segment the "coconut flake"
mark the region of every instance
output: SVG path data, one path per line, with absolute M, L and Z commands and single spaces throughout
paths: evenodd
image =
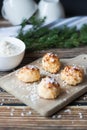
M 59 119 L 63 116 L 60 115 L 58 115 L 57 118 Z
M 68 113 L 67 112 L 70 114 L 71 114 L 71 110 L 69 109 L 66 109 L 64 112 Z
M 21 112 L 21 116 L 24 116 L 24 114 L 25 113 Z
M 29 116 L 33 113 L 30 111 L 25 114 L 28 116 Z
M 30 69 L 38 69 L 38 67 L 34 65 L 27 65 L 26 67 Z
M 54 58 L 50 58 L 50 62 L 54 62 L 56 60 Z
M 10 112 L 10 116 L 13 116 L 14 115 L 13 112 Z
M 56 115 L 54 115 L 53 114 L 52 119 L 55 119 L 56 117 Z
M 49 56 L 57 56 L 57 55 L 51 52 L 47 53 Z
M 46 77 L 45 80 L 46 78 L 46 83 L 53 83 L 57 84 L 57 83 L 54 78 L 50 77 Z
M 81 112 L 78 113 L 80 118 L 81 120 L 83 117 L 82 113 Z

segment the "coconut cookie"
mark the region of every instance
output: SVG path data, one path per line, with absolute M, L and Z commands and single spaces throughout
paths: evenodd
M 84 73 L 83 69 L 79 67 L 75 66 L 66 66 L 61 72 L 61 77 L 60 75 L 61 79 L 61 80 L 65 81 L 67 84 L 72 85 L 73 85 L 73 86 L 78 84 L 82 82 L 83 81 Z
M 31 65 L 27 65 L 29 66 L 26 66 L 22 68 L 21 68 L 17 74 L 18 79 L 22 81 L 27 83 L 28 82 L 34 82 L 39 80 L 40 78 L 40 73 L 39 69 L 35 66 Z
M 57 55 L 52 53 L 48 53 L 44 55 L 42 59 L 42 65 L 43 69 L 51 73 L 57 73 L 60 69 L 61 64 L 59 59 Z
M 61 91 L 59 83 L 56 82 L 54 78 L 48 77 L 46 77 L 42 79 L 38 86 L 37 90 L 38 94 L 41 98 L 48 99 L 54 99 L 58 97 L 60 93 L 60 89 Z

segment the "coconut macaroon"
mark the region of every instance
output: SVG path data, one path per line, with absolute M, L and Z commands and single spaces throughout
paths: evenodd
M 73 86 L 78 84 L 82 82 L 83 81 L 84 73 L 83 69 L 77 66 L 65 66 L 65 67 L 61 72 L 61 76 L 60 74 L 61 80 L 62 80 L 66 82 L 67 84 L 72 85 L 73 85 Z
M 57 55 L 52 53 L 48 53 L 44 55 L 42 59 L 42 65 L 43 69 L 51 73 L 57 73 L 60 69 L 61 64 L 59 59 Z
M 47 99 L 54 99 L 58 97 L 60 93 L 61 90 L 60 87 L 59 83 L 54 80 L 56 79 L 46 76 L 48 77 L 43 78 L 39 84 L 37 90 L 38 95 L 42 98 Z
M 18 79 L 22 81 L 27 83 L 28 82 L 34 82 L 39 80 L 40 78 L 40 72 L 38 68 L 36 66 L 32 65 L 28 65 L 24 67 L 19 70 L 17 74 Z

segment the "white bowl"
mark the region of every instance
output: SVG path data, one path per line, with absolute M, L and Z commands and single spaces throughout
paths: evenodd
M 23 59 L 25 52 L 25 47 L 26 49 L 24 42 L 18 39 L 19 38 L 9 37 L 3 37 L 0 42 L 0 43 L 3 42 L 7 42 L 13 44 L 16 48 L 17 46 L 17 52 L 13 53 L 15 54 L 8 55 L 7 56 L 6 51 L 5 49 L 5 54 L 1 55 L 0 53 L 0 71 L 7 71 L 11 70 L 15 68 L 20 64 Z M 1 46 L 0 48 L 1 50 Z

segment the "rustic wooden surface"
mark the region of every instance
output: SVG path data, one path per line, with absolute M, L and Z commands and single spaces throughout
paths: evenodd
M 13 96 L 6 92 L 1 89 L 0 90 L 0 130 L 30 130 L 28 129 L 35 130 L 59 130 L 57 129 L 62 130 L 87 130 L 87 93 L 80 97 L 76 100 L 71 103 L 60 111 L 56 113 L 52 116 L 47 118 L 48 117 L 45 117 L 41 116 L 29 107 L 24 104 L 18 100 Z M 19 67 L 23 66 L 37 59 L 47 52 L 56 52 L 59 56 L 61 58 L 70 58 L 84 53 L 87 54 L 87 47 L 81 47 L 83 48 L 69 49 L 55 49 L 41 51 L 30 53 L 27 51 L 25 55 L 24 59 Z M 0 20 L 0 27 L 11 26 L 7 21 Z M 9 73 L 10 72 L 0 72 L 0 77 Z

